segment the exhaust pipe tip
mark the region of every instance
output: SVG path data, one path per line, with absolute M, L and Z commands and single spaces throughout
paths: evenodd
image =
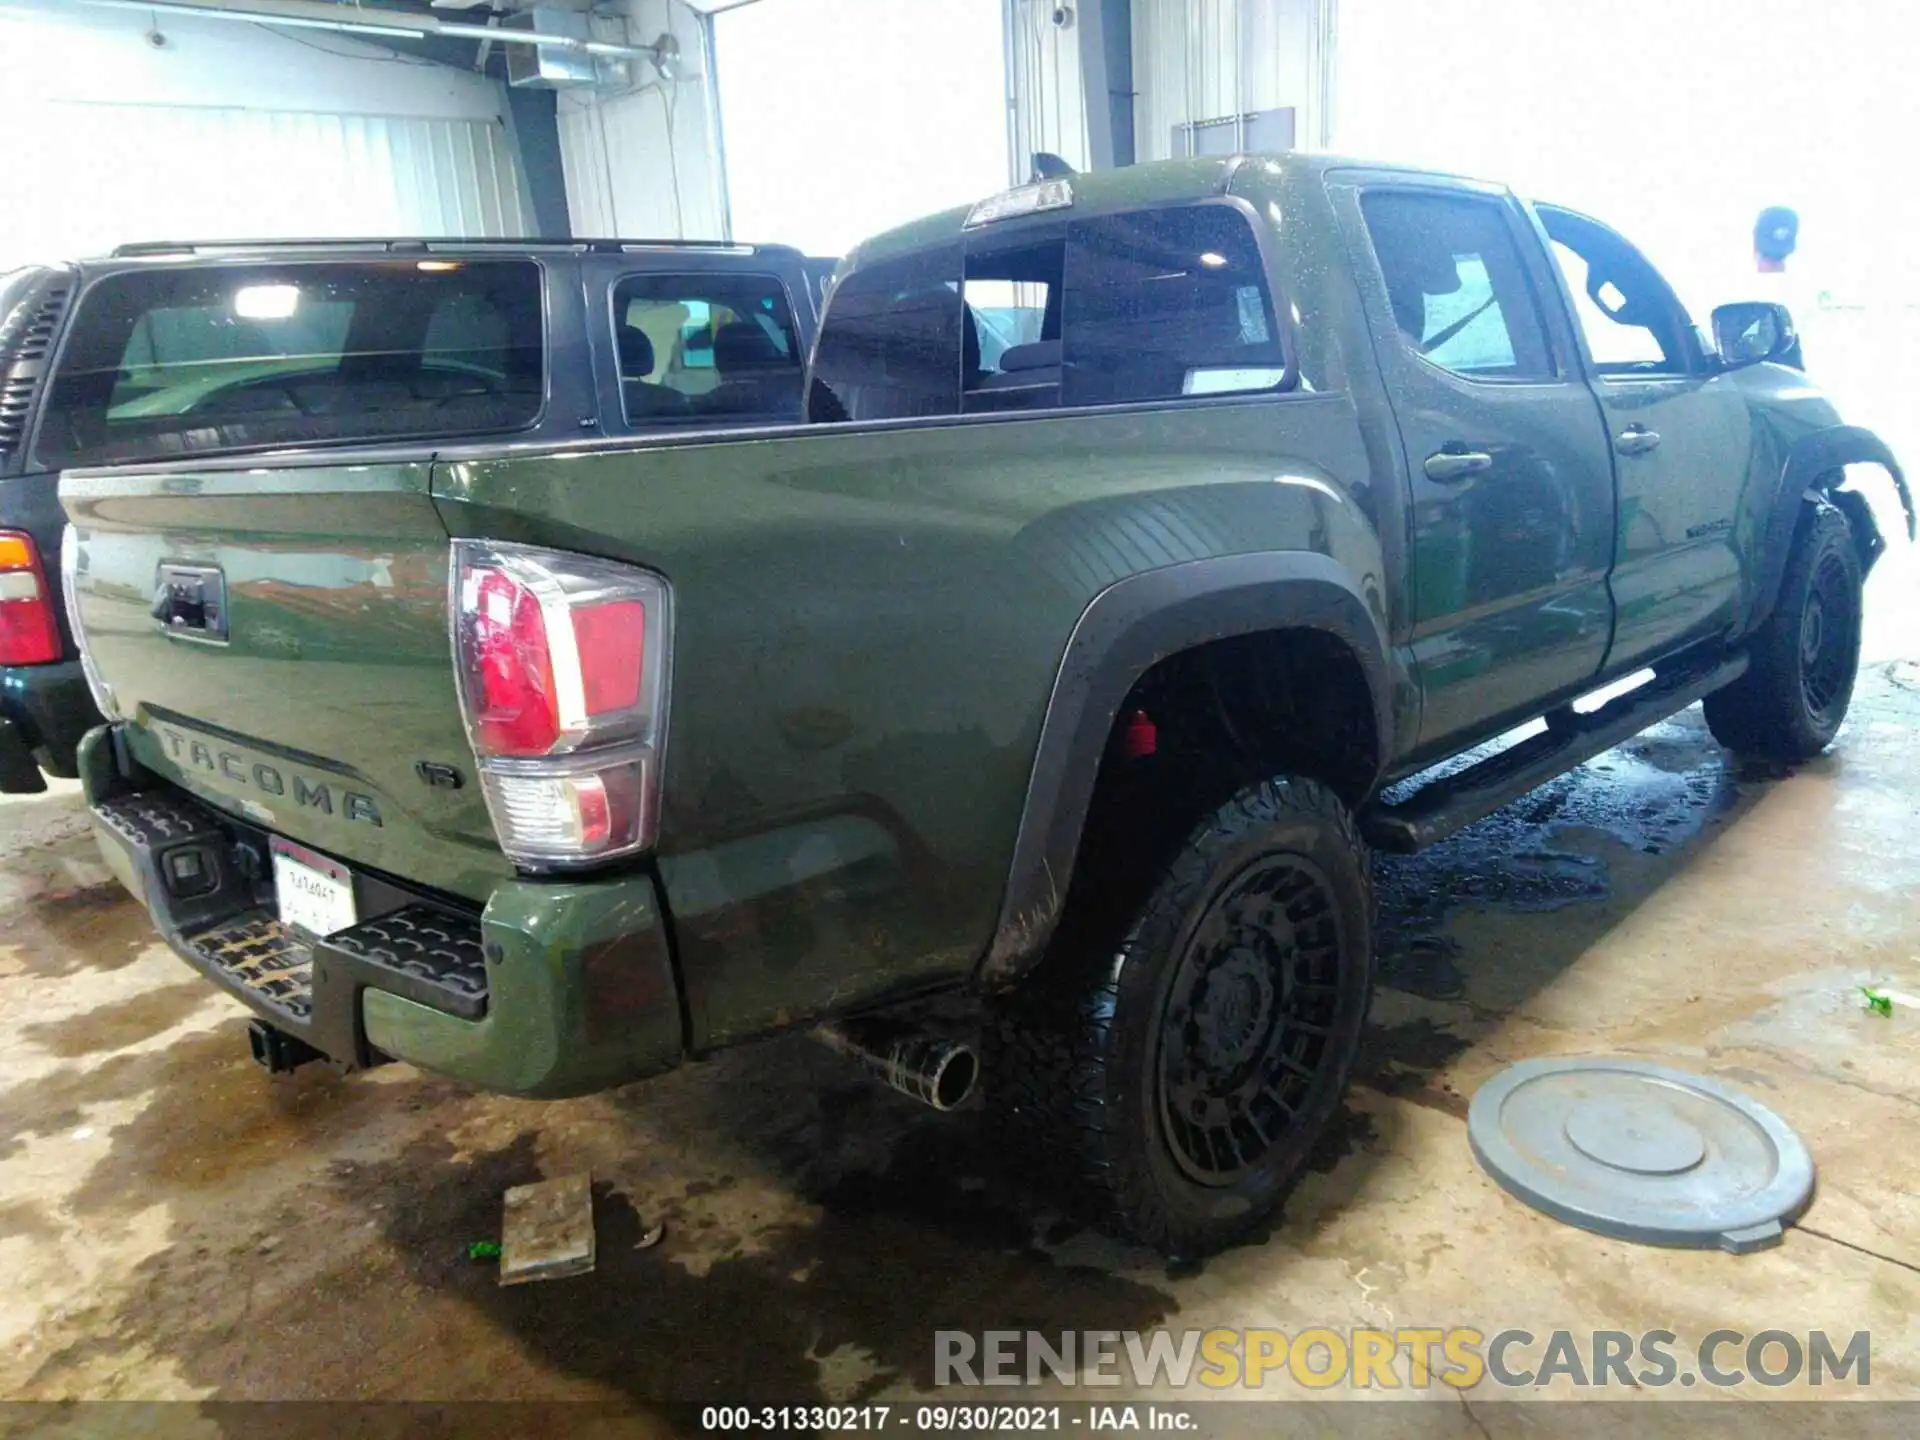
M 889 1087 L 942 1113 L 956 1109 L 970 1098 L 978 1082 L 980 1067 L 977 1051 L 966 1042 L 918 1031 L 896 1022 L 873 1020 L 828 1023 L 816 1028 L 814 1036 L 829 1048 L 856 1060 Z
M 972 1094 L 979 1078 L 979 1060 L 971 1046 L 955 1043 L 946 1048 L 929 1076 L 927 1103 L 935 1110 L 944 1112 L 960 1107 Z

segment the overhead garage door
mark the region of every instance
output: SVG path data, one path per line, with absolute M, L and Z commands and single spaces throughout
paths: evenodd
M 500 84 L 444 66 L 400 61 L 339 35 L 303 42 L 256 27 L 166 18 L 164 44 L 155 47 L 139 18 L 118 10 L 33 8 L 0 16 L 0 51 L 48 62 L 20 67 L 9 85 L 9 123 L 34 141 L 9 150 L 0 216 L 0 270 L 29 261 L 97 253 L 129 240 L 376 235 L 504 236 L 526 234 L 532 227 Z
M 45 246 L 31 246 L 33 218 L 25 215 L 28 248 L 102 250 L 122 241 L 166 238 L 376 235 L 503 236 L 527 233 L 514 157 L 498 122 L 319 113 L 53 103 L 41 135 L 57 136 L 57 143 L 17 151 L 10 167 L 32 194 L 86 197 L 66 214 L 42 216 Z

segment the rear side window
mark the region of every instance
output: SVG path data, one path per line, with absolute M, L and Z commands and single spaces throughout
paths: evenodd
M 613 290 L 614 328 L 625 414 L 630 426 L 642 427 L 691 421 L 706 424 L 791 422 L 800 419 L 803 363 L 785 287 L 770 274 L 638 274 L 621 280 Z
M 815 421 L 869 420 L 950 415 L 958 411 L 963 305 L 961 294 L 962 265 L 959 246 L 949 246 L 863 267 L 835 282 L 816 350 L 808 418 Z
M 1531 380 L 1553 377 L 1547 337 L 1502 202 L 1474 198 L 1405 192 L 1375 192 L 1362 197 L 1363 213 L 1385 284 L 1393 318 L 1405 344 L 1432 365 L 1475 379 Z
M 1123 214 L 1073 224 L 1068 230 L 1064 327 L 1065 366 L 1061 399 L 1065 405 L 1090 405 L 1266 390 L 1282 383 L 1286 363 L 1258 246 L 1245 216 L 1228 205 L 1199 205 Z
M 517 430 L 534 424 L 543 408 L 544 366 L 541 273 L 533 262 L 434 260 L 142 269 L 106 277 L 85 292 L 61 357 L 37 443 L 40 463 L 50 469 L 285 446 L 468 435 Z
M 1206 204 L 1137 212 L 1000 235 L 984 228 L 959 246 L 856 270 L 836 285 L 825 317 L 815 364 L 811 420 L 856 420 L 1145 402 L 1272 390 L 1287 379 L 1287 361 L 1259 247 L 1246 217 L 1228 205 Z

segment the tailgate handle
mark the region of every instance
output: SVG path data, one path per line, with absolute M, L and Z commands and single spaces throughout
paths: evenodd
M 151 614 L 168 632 L 221 640 L 228 638 L 223 573 L 216 567 L 162 564 L 159 568 Z

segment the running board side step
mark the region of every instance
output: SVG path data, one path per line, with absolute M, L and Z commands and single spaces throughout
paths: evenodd
M 1427 784 L 1396 805 L 1372 804 L 1359 816 L 1362 833 L 1370 844 L 1387 852 L 1412 853 L 1433 844 L 1734 681 L 1748 668 L 1748 657 L 1742 652 L 1707 669 L 1688 669 L 1667 677 L 1658 677 L 1583 717 L 1568 710 L 1572 722 L 1541 733 L 1460 771 Z

